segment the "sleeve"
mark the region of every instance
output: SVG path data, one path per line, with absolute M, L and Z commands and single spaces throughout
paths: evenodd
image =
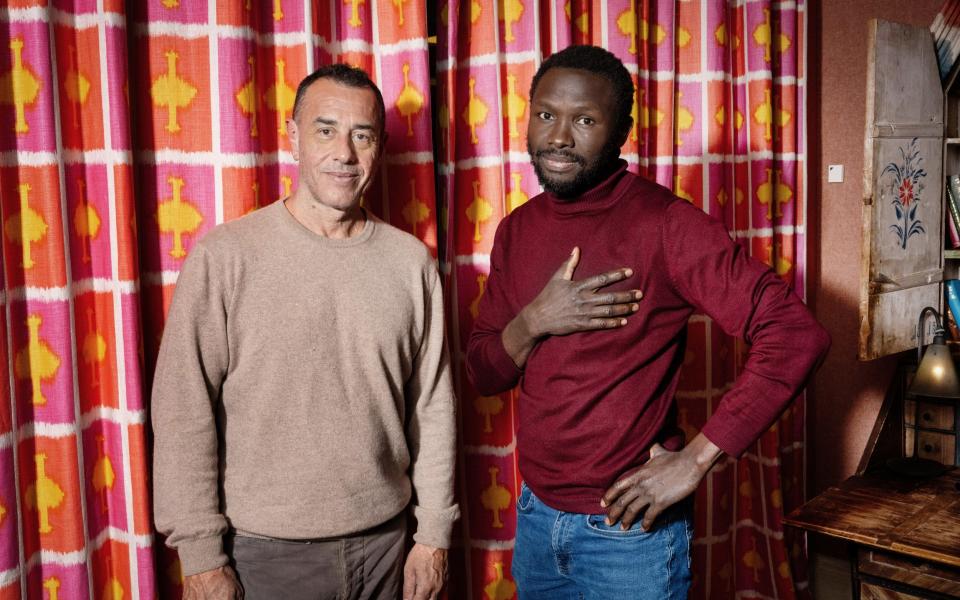
M 498 226 L 491 255 L 490 270 L 484 293 L 480 300 L 478 314 L 469 338 L 466 355 L 466 369 L 469 380 L 480 394 L 489 396 L 509 390 L 516 386 L 523 372 L 514 362 L 504 347 L 502 339 L 502 331 L 516 315 L 507 298 L 503 282 L 504 274 L 504 230 L 508 219 L 504 219 Z
M 153 385 L 151 410 L 154 435 L 154 455 L 153 464 L 155 521 L 158 531 L 168 536 L 167 543 L 178 550 L 184 577 L 219 567 L 228 562 L 222 547 L 222 535 L 227 531 L 227 523 L 220 509 L 218 439 L 215 411 L 228 363 L 228 349 L 226 331 L 226 300 L 221 279 L 222 269 L 217 269 L 210 253 L 201 245 L 197 245 L 186 260 L 180 273 L 163 334 Z
M 445 339 L 443 302 L 441 288 L 435 266 L 431 263 L 426 300 L 423 335 L 410 377 L 405 385 L 405 392 L 408 418 L 406 435 L 411 458 L 411 479 L 415 496 L 412 509 L 417 522 L 417 529 L 413 537 L 416 542 L 440 548 L 449 548 L 453 525 L 459 517 L 459 509 L 454 500 L 454 482 L 456 459 L 456 400 L 453 390 L 450 363 Z
M 799 298 L 769 267 L 749 257 L 741 246 L 732 241 L 722 224 L 685 202 L 676 202 L 668 209 L 666 223 L 662 231 L 667 272 L 676 291 L 691 304 L 706 314 L 728 334 L 742 338 L 750 347 L 743 369 L 703 428 L 702 433 L 728 455 L 738 457 L 767 430 L 798 394 L 825 356 L 830 346 L 830 336 Z

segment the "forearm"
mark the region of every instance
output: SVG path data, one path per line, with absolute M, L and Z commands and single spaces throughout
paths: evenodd
M 797 396 L 828 350 L 830 343 L 829 336 L 799 299 L 770 275 L 765 278 L 767 283 L 757 287 L 754 315 L 743 335 L 752 345 L 742 371 L 702 429 L 703 433 L 718 443 L 728 455 L 739 456 L 773 424 Z
M 413 539 L 419 543 L 439 548 L 449 548 L 453 525 L 459 517 L 459 510 L 454 498 L 454 474 L 456 470 L 456 421 L 451 393 L 448 407 L 436 406 L 427 412 L 419 410 L 413 426 L 417 431 L 416 436 L 411 436 L 409 443 L 412 451 L 411 482 L 415 492 L 416 502 L 412 509 L 418 525 Z
M 222 536 L 227 528 L 226 519 L 221 512 L 218 479 L 218 448 L 215 424 L 211 414 L 192 410 L 183 401 L 172 404 L 173 398 L 168 394 L 155 394 L 153 422 L 155 435 L 154 452 L 154 507 L 156 526 L 160 532 L 168 536 L 167 544 L 179 550 L 184 576 L 202 572 L 225 565 L 228 560 L 222 549 Z
M 699 472 L 701 480 L 712 467 L 723 455 L 723 451 L 701 432 L 696 435 L 684 448 L 682 452 L 687 453 L 691 458 L 696 469 Z
M 504 349 L 519 369 L 523 368 L 530 353 L 536 345 L 538 339 L 528 318 L 526 308 L 508 323 L 501 334 L 501 338 Z

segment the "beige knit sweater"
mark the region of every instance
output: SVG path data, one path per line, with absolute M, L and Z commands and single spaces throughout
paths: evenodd
M 313 234 L 294 219 L 281 201 L 214 229 L 193 249 L 183 266 L 166 323 L 153 386 L 155 524 L 179 552 L 185 577 L 226 564 L 221 539 L 229 527 L 257 535 L 285 538 L 333 537 L 363 530 L 388 520 L 412 503 L 417 523 L 415 541 L 446 548 L 458 510 L 453 499 L 455 452 L 455 406 L 444 334 L 442 297 L 436 267 L 426 248 L 417 239 L 372 217 L 359 235 L 338 241 Z

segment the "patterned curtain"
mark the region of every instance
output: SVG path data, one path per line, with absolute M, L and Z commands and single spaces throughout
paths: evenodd
M 463 542 L 450 591 L 450 597 L 500 600 L 516 597 L 510 570 L 515 524 L 515 495 L 519 484 L 514 433 L 517 397 L 513 391 L 492 398 L 478 395 L 464 377 L 463 354 L 488 275 L 490 251 L 498 221 L 540 191 L 525 148 L 529 83 L 542 58 L 571 44 L 595 44 L 609 49 L 621 58 L 635 77 L 634 128 L 623 150 L 631 170 L 672 188 L 677 195 L 722 220 L 740 245 L 773 267 L 802 296 L 805 291 L 805 91 L 806 3 L 763 0 L 712 0 L 700 2 L 665 0 L 507 0 L 488 2 L 450 0 L 440 5 L 438 82 L 439 172 L 441 196 L 448 209 L 445 250 L 451 328 L 462 420 L 461 497 Z M 721 462 L 697 490 L 693 598 L 808 598 L 804 542 L 782 526 L 782 516 L 804 499 L 805 413 L 802 399 L 741 459 Z M 689 342 L 679 396 L 679 421 L 690 440 L 706 421 L 741 368 L 747 347 L 726 335 L 706 317 L 698 314 L 689 322 Z
M 334 2 L 213 0 L 56 0 L 52 2 L 8 1 L 0 11 L 0 216 L 2 220 L 3 288 L 0 297 L 0 387 L 7 402 L 0 403 L 0 598 L 146 598 L 179 596 L 180 572 L 176 559 L 152 533 L 149 488 L 148 381 L 178 270 L 197 239 L 217 224 L 274 201 L 295 186 L 297 172 L 285 130 L 299 80 L 318 65 L 344 61 L 367 69 L 382 89 L 387 108 L 388 148 L 378 186 L 364 202 L 375 212 L 436 248 L 437 233 L 425 5 L 406 0 L 346 0 Z

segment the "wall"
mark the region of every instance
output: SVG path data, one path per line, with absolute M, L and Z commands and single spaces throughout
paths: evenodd
M 864 363 L 857 360 L 861 209 L 864 146 L 867 48 L 867 21 L 872 18 L 929 26 L 944 0 L 855 0 L 813 0 L 808 22 L 810 27 L 810 91 L 809 105 L 810 172 L 810 224 L 819 230 L 819 244 L 811 244 L 809 290 L 816 315 L 833 336 L 832 350 L 814 380 L 810 408 L 809 433 L 812 465 L 809 491 L 812 495 L 854 473 L 880 407 L 895 364 L 894 357 Z M 844 164 L 845 182 L 826 184 L 826 169 L 828 164 Z M 813 229 L 811 239 L 817 239 L 817 230 Z

